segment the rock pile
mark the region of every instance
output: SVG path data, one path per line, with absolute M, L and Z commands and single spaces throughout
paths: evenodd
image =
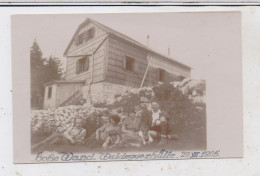
M 73 125 L 76 118 L 81 118 L 84 122 L 83 126 L 87 131 L 87 136 L 92 134 L 98 128 L 107 122 L 109 114 L 118 114 L 122 118 L 127 118 L 129 113 L 134 111 L 135 107 L 139 105 L 143 105 L 150 109 L 150 103 L 156 96 L 154 91 L 154 87 L 144 87 L 142 88 L 134 88 L 123 93 L 115 95 L 114 99 L 112 99 L 105 101 L 101 101 L 92 105 L 88 104 L 82 105 L 73 105 L 56 108 L 58 109 L 38 110 L 32 110 L 31 115 L 31 126 L 32 134 L 41 135 L 47 135 L 54 131 L 64 131 Z M 185 79 L 181 82 L 173 85 L 172 88 L 181 90 L 183 94 L 187 94 L 192 95 L 192 92 L 195 90 L 200 93 L 195 94 L 198 96 L 202 96 L 200 92 L 205 93 L 205 83 L 197 81 Z
M 58 130 L 59 131 L 64 131 L 73 125 L 76 118 L 80 118 L 84 120 L 84 122 L 90 120 L 94 121 L 94 120 L 93 116 L 101 117 L 104 118 L 104 122 L 106 119 L 108 110 L 105 108 L 95 108 L 92 106 L 70 105 L 71 106 L 67 106 L 56 108 L 58 109 L 38 110 L 33 110 L 31 113 L 31 125 L 32 133 L 49 133 L 49 132 Z M 95 121 L 97 123 L 101 123 L 102 122 Z

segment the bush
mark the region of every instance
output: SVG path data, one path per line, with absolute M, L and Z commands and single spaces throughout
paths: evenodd
M 175 133 L 180 133 L 185 130 L 191 130 L 191 125 L 197 124 L 199 126 L 204 125 L 204 119 L 197 119 L 200 118 L 201 117 L 197 115 L 196 104 L 192 104 L 192 100 L 189 99 L 187 95 L 184 94 L 178 89 L 169 84 L 164 84 L 153 87 L 154 95 L 155 95 L 154 100 L 155 100 L 159 103 L 160 107 L 161 110 L 167 112 L 169 116 L 169 127 L 172 131 L 170 132 Z M 205 110 L 205 106 L 201 106 L 203 107 L 201 108 Z M 198 118 L 194 118 L 194 117 L 198 117 Z

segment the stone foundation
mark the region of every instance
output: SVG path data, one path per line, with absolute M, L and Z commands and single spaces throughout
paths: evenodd
M 87 85 L 82 88 L 83 96 L 87 103 L 92 101 L 92 103 L 108 101 L 110 101 L 115 98 L 116 95 L 121 94 L 129 90 L 129 91 L 134 88 L 126 86 L 104 82 L 99 82 L 101 83 L 95 83 L 91 85 Z

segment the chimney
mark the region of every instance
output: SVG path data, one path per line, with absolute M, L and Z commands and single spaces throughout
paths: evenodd
M 147 46 L 149 46 L 149 35 L 147 35 Z
M 168 56 L 170 56 L 170 45 L 169 43 L 168 50 Z

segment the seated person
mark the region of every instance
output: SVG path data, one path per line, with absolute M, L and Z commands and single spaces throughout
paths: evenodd
M 157 102 L 152 102 L 151 107 L 152 105 L 152 112 L 151 117 L 152 115 L 152 121 L 150 129 L 150 133 L 153 138 L 160 138 L 160 144 L 162 145 L 167 143 L 167 139 L 169 134 L 168 133 L 168 129 L 167 114 L 161 111 Z
M 125 119 L 122 126 L 122 130 L 123 134 L 122 133 L 123 142 L 126 146 L 127 145 L 138 147 L 141 146 L 142 140 L 142 139 L 139 135 L 140 128 L 141 126 L 141 122 L 140 117 L 139 115 L 134 113 L 130 113 L 128 118 Z
M 90 148 L 95 148 L 101 146 L 106 141 L 109 136 L 109 131 L 112 130 L 116 130 L 118 134 L 121 134 L 121 125 L 120 127 L 119 123 L 121 119 L 120 116 L 113 114 L 109 116 L 109 122 L 104 124 L 104 125 L 97 129 L 95 133 L 91 134 L 85 141 L 86 146 Z
M 83 120 L 81 119 L 76 119 L 75 121 L 75 125 L 71 127 L 66 131 L 64 133 L 64 137 L 72 144 L 83 144 L 84 142 L 84 138 L 86 134 L 86 131 L 83 127 L 82 129 L 82 124 Z
M 104 124 L 103 126 L 96 130 L 96 135 L 95 133 L 96 139 L 97 141 L 101 141 L 102 143 L 107 140 L 108 136 L 109 138 L 109 133 L 112 129 L 113 130 L 117 131 L 117 134 L 121 134 L 121 126 L 120 128 L 119 123 L 121 119 L 118 115 L 111 115 L 109 118 L 109 123 Z
M 103 144 L 103 148 L 105 149 L 117 147 L 120 147 L 120 143 L 121 139 L 120 138 L 120 134 L 118 134 L 118 131 L 114 130 L 110 130 L 109 133 L 109 135 L 106 140 Z
M 86 130 L 81 127 L 82 123 L 82 119 L 76 119 L 75 121 L 75 125 L 70 127 L 69 129 L 64 132 L 64 130 L 60 128 L 57 128 L 56 132 L 55 132 L 47 138 L 39 143 L 33 146 L 32 149 L 34 149 L 40 146 L 45 145 L 50 145 L 58 143 L 66 143 L 77 144 L 81 144 L 85 142 L 83 141 L 86 133 Z
M 153 142 L 153 138 L 151 136 L 149 128 L 141 128 L 140 132 L 139 130 L 139 135 L 141 138 L 143 142 L 143 145 L 147 145 L 145 144 L 149 143 Z
M 149 112 L 146 107 L 147 106 L 142 106 L 142 103 L 141 106 L 137 108 L 136 107 L 137 114 L 136 112 L 137 116 L 140 116 L 141 122 L 140 128 L 139 135 L 142 139 L 143 143 L 143 145 L 147 145 L 145 144 L 149 143 L 153 142 L 153 138 L 151 137 L 150 132 L 151 120 L 152 122 L 151 116 Z

